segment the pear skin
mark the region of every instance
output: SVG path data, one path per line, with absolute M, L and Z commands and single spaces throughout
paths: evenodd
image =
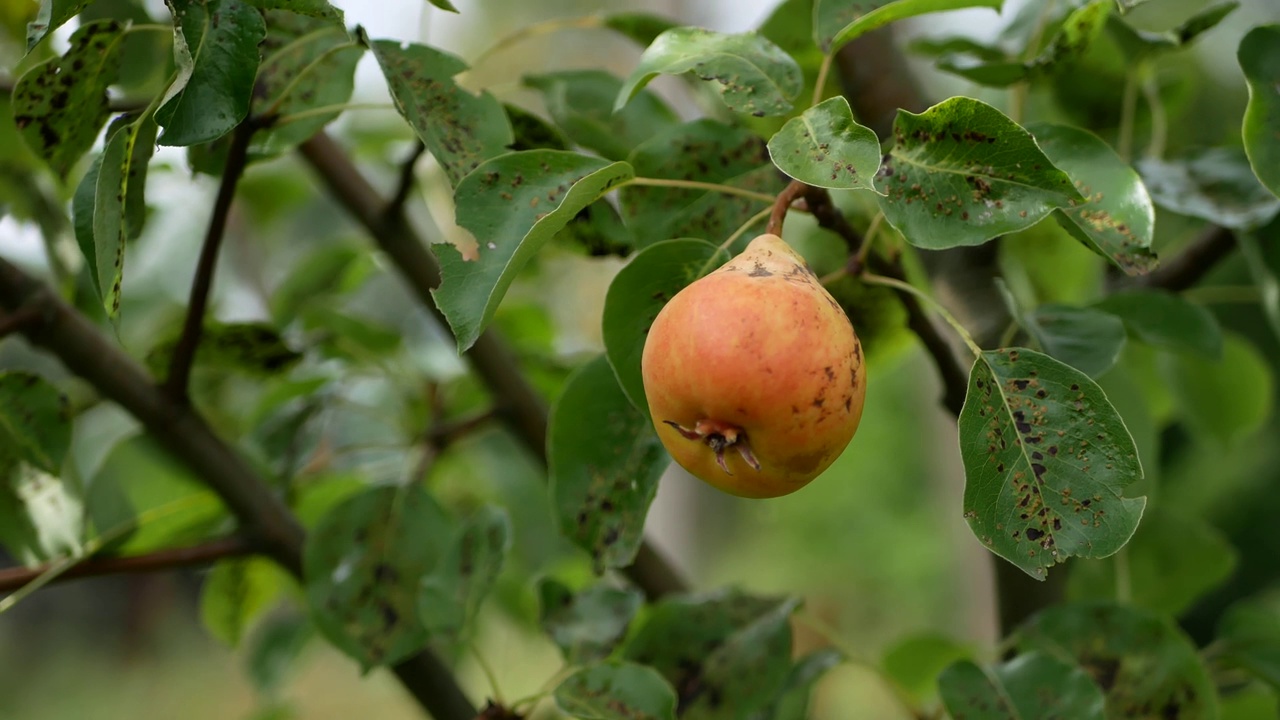
M 860 421 L 865 397 L 865 372 L 860 342 L 846 314 L 816 278 L 802 257 L 777 235 L 766 234 L 755 238 L 739 256 L 678 292 L 662 309 L 648 333 L 641 360 L 644 387 L 655 429 L 670 455 L 691 474 L 726 492 L 748 498 L 782 497 L 803 487 L 829 467 L 853 438 Z

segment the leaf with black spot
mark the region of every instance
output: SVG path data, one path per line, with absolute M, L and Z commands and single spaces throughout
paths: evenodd
M 491 320 L 509 285 L 534 254 L 582 210 L 618 185 L 635 176 L 631 165 L 565 151 L 536 150 L 509 153 L 485 162 L 457 185 L 455 197 L 457 223 L 471 232 L 477 241 L 474 258 L 466 258 L 451 244 L 435 244 L 432 249 L 440 260 L 442 281 L 432 294 L 454 333 L 460 352 L 470 348 Z
M 200 614 L 205 628 L 216 638 L 232 648 L 237 647 L 256 621 L 277 602 L 290 587 L 290 579 L 279 566 L 264 558 L 229 558 L 218 561 L 205 578 L 200 592 Z
M 70 38 L 70 46 L 64 55 L 38 65 L 25 73 L 14 87 L 12 108 L 14 121 L 27 145 L 60 177 L 65 179 L 72 168 L 93 145 L 109 114 L 108 87 L 116 81 L 125 26 L 112 19 L 83 24 Z
M 1021 652 L 1039 651 L 1057 658 L 1073 660 L 1090 675 L 1106 695 L 1106 718 L 1176 718 L 1212 720 L 1218 717 L 1217 696 L 1214 685 L 1194 645 L 1168 618 L 1149 611 L 1106 603 L 1076 603 L 1057 606 L 1041 612 L 1017 630 L 1018 647 Z
M 768 142 L 768 150 L 773 163 L 789 176 L 813 186 L 837 189 L 867 189 L 877 192 L 874 181 L 881 159 L 879 140 L 873 131 L 855 122 L 848 100 L 842 96 L 836 96 L 807 109 L 801 115 L 788 121 Z
M 261 11 L 241 0 L 166 0 L 175 19 L 174 51 L 179 70 L 177 78 L 167 92 L 164 102 L 155 113 L 156 122 L 164 129 L 158 144 L 169 146 L 189 146 L 214 140 L 228 133 L 247 116 L 259 63 L 259 45 L 266 37 L 266 27 Z
M 1032 135 L 993 107 L 972 98 L 953 97 L 917 115 L 900 109 L 894 124 L 894 146 L 882 164 L 878 187 L 888 195 L 876 198 L 887 220 L 911 243 L 930 250 L 981 244 L 995 237 L 1030 227 L 1056 209 L 1085 201 L 1066 173 L 1056 167 L 1038 146 Z
M 423 578 L 418 599 L 418 616 L 433 640 L 455 643 L 461 642 L 473 624 L 482 604 L 498 577 L 511 544 L 511 520 L 506 510 L 487 504 L 465 521 L 435 570 Z
M 457 525 L 436 500 L 418 484 L 374 487 L 346 500 L 329 511 L 307 538 L 303 564 L 307 598 L 312 618 L 322 633 L 337 647 L 365 668 L 392 664 L 420 650 L 429 635 L 418 616 L 417 600 L 421 581 L 438 566 Z
M 728 260 L 728 253 L 703 240 L 685 238 L 665 241 L 650 245 L 636 255 L 613 279 L 606 296 L 603 314 L 603 336 L 606 354 L 621 387 L 632 404 L 647 416 L 648 408 L 641 372 L 641 358 L 649 329 L 657 315 L 669 300 L 685 287 Z
M 291 120 L 290 116 L 323 108 L 342 106 L 350 100 L 354 84 L 355 69 L 364 52 L 364 47 L 353 42 L 340 20 L 319 19 L 274 9 L 266 14 L 268 32 L 261 46 L 263 60 L 259 67 L 254 85 L 251 112 L 272 122 L 268 128 L 255 134 L 249 151 L 256 155 L 269 155 L 283 152 L 308 139 L 340 114 L 340 110 Z
M 558 707 L 570 716 L 583 720 L 676 720 L 676 696 L 669 683 L 652 668 L 637 664 L 616 660 L 597 663 L 580 669 L 561 682 L 553 692 Z
M 508 149 L 519 151 L 541 149 L 570 150 L 570 143 L 556 127 L 541 117 L 516 105 L 504 103 L 503 107 L 511 124 L 514 138 Z
M 645 518 L 670 459 L 647 418 L 630 404 L 605 357 L 599 356 L 572 374 L 549 412 L 548 457 L 554 507 L 563 535 L 591 555 L 596 572 L 629 566 L 639 549 Z
M 983 352 L 972 366 L 965 404 L 959 417 L 960 449 L 966 477 L 964 504 L 966 522 L 984 545 L 1035 578 L 1044 580 L 1050 567 L 1071 557 L 1107 557 L 1121 548 L 1135 532 L 1147 499 L 1123 497 L 1124 488 L 1142 478 L 1142 469 L 1133 440 L 1123 422 L 1098 385 L 1084 373 L 1045 355 L 1022 347 Z
M 59 474 L 71 443 L 71 418 L 67 399 L 56 387 L 40 376 L 23 372 L 0 372 L 0 459 L 18 459 L 54 476 Z
M 40 0 L 40 6 L 33 21 L 29 22 L 27 26 L 27 51 L 29 52 L 49 33 L 59 28 L 94 1 L 92 0 Z
M 630 159 L 639 177 L 686 180 L 724 184 L 773 196 L 785 187 L 787 180 L 771 163 L 765 142 L 748 130 L 707 119 L 703 119 L 678 126 L 647 141 L 633 152 Z M 634 233 L 637 247 L 643 248 L 656 242 L 681 237 L 701 238 L 719 244 L 751 217 L 768 206 L 764 201 L 708 190 L 639 185 L 626 185 L 618 194 L 624 220 Z
M 593 585 L 576 593 L 554 579 L 544 579 L 539 585 L 540 609 L 539 624 L 555 643 L 569 663 L 579 664 L 607 657 L 624 636 L 632 619 L 644 603 L 644 596 L 639 590 L 617 588 L 602 584 Z
M 757 116 L 784 115 L 792 109 L 792 101 L 803 87 L 803 75 L 794 59 L 767 39 L 756 33 L 726 34 L 693 27 L 675 27 L 657 36 L 645 51 L 636 67 L 617 94 L 614 109 L 619 111 L 650 81 L 659 74 L 678 75 L 691 72 L 700 79 L 714 84 L 726 106 L 732 110 Z
M 1105 702 L 1102 692 L 1090 676 L 1080 668 L 1044 652 L 1028 652 L 996 667 L 982 668 L 968 660 L 962 660 L 950 666 L 938 678 L 939 689 L 948 713 L 957 720 L 1105 720 Z
M 283 10 L 299 15 L 327 21 L 341 26 L 344 21 L 343 11 L 331 5 L 327 0 L 248 0 L 249 4 L 267 12 Z
M 469 66 L 456 56 L 425 45 L 386 40 L 371 40 L 359 29 L 359 38 L 371 49 L 386 79 L 395 106 L 442 167 L 451 184 L 456 187 L 465 176 L 483 162 L 507 152 L 514 139 L 511 126 L 500 102 L 487 91 L 475 95 L 459 86 L 453 78 Z
M 1058 222 L 1076 238 L 1112 262 L 1129 275 L 1145 274 L 1157 265 L 1157 257 L 1150 247 L 1153 239 L 1154 207 L 1140 176 L 1100 138 L 1080 128 L 1049 123 L 1037 123 L 1027 127 L 1049 159 L 1069 176 L 1086 200 L 1054 212 Z
M 650 665 L 659 671 L 676 689 L 681 717 L 691 720 L 731 720 L 749 715 L 770 705 L 785 686 L 792 667 L 790 656 L 792 641 L 790 618 L 799 604 L 798 598 L 750 596 L 733 589 L 701 595 L 667 598 L 654 605 L 623 648 L 624 659 Z

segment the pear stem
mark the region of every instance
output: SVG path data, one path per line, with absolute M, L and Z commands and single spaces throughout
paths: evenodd
M 807 185 L 799 180 L 793 180 L 776 196 L 766 229 L 767 233 L 781 237 L 784 221 L 791 204 L 807 189 Z

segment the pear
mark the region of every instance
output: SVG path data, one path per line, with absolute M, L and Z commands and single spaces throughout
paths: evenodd
M 641 358 L 644 388 L 654 426 L 662 442 L 677 463 L 698 478 L 732 495 L 753 498 L 779 497 L 802 488 L 829 467 L 851 441 L 862 417 L 866 380 L 859 338 L 846 314 L 816 278 L 802 257 L 777 235 L 767 234 L 755 238 L 739 256 L 678 292 L 659 313 L 649 331 Z

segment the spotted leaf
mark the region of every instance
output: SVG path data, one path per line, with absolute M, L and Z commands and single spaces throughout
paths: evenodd
M 980 244 L 997 236 L 1030 227 L 1054 210 L 1085 201 L 1066 173 L 1054 166 L 1037 145 L 1031 134 L 989 105 L 968 97 L 953 97 L 917 115 L 900 109 L 894 125 L 895 145 L 881 167 L 878 187 L 888 195 L 876 198 L 886 218 L 910 243 L 930 250 Z
M 792 109 L 792 101 L 803 87 L 802 71 L 793 58 L 766 38 L 753 32 L 738 34 L 723 34 L 699 28 L 678 27 L 662 32 L 649 46 L 617 95 L 615 110 L 621 110 L 640 89 L 659 74 L 678 75 L 691 72 L 703 80 L 715 83 L 724 103 L 732 110 L 757 116 L 784 115 Z
M 983 352 L 971 370 L 967 397 L 959 419 L 961 453 L 966 475 L 964 506 L 966 521 L 985 546 L 1037 579 L 1044 579 L 1050 567 L 1070 557 L 1106 557 L 1120 549 L 1134 533 L 1145 506 L 1145 498 L 1123 498 L 1123 489 L 1143 476 L 1137 450 L 1127 428 L 1098 385 L 1084 373 L 1042 354 L 1022 347 Z
M 1039 123 L 1027 127 L 1049 159 L 1069 176 L 1086 200 L 1055 212 L 1055 217 L 1072 235 L 1131 275 L 1145 274 L 1157 265 L 1157 257 L 1151 249 L 1154 221 L 1154 207 L 1140 176 L 1103 141 L 1088 131 L 1065 125 Z
M 584 667 L 566 678 L 554 691 L 555 702 L 567 715 L 584 720 L 676 720 L 676 695 L 670 684 L 653 668 L 622 661 L 607 661 Z
M 601 355 L 575 372 L 567 382 L 551 410 L 549 422 L 548 458 L 554 506 L 563 535 L 592 555 L 596 571 L 627 566 L 632 562 L 641 542 L 644 522 L 661 476 L 671 462 L 647 418 L 629 403 L 606 359 Z
M 773 163 L 790 176 L 810 185 L 836 189 L 875 189 L 874 178 L 880 164 L 880 144 L 874 132 L 855 121 L 847 99 L 838 95 L 806 110 L 801 115 L 788 121 L 769 141 L 768 148 Z
M 419 650 L 427 638 L 427 631 L 418 617 L 417 598 L 421 580 L 436 567 L 453 534 L 455 524 L 441 507 L 419 484 L 396 487 L 374 487 L 350 498 L 330 510 L 307 539 L 304 555 L 304 580 L 312 617 L 320 631 L 337 647 L 358 661 L 364 669 L 397 662 Z
M 944 704 L 952 717 L 958 720 L 1057 720 L 1065 717 L 1074 720 L 1105 720 L 1103 694 L 1091 677 L 1081 668 L 1043 652 L 1030 652 L 1021 655 L 997 667 L 985 669 L 968 660 L 962 660 L 950 666 L 937 679 Z
M 66 398 L 51 383 L 36 375 L 19 372 L 0 372 L 0 464 L 13 459 L 22 460 L 47 473 L 58 475 L 69 448 L 71 440 L 71 418 Z

